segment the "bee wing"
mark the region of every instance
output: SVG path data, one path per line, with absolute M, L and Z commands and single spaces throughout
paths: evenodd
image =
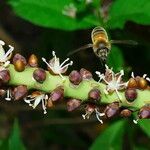
M 82 50 L 83 50 L 93 47 L 93 44 L 89 43 L 90 44 L 87 44 L 79 48 L 72 51 L 67 54 L 67 56 L 69 56 Z
M 110 43 L 115 44 L 124 44 L 133 45 L 137 45 L 139 44 L 135 41 L 131 40 L 110 40 Z

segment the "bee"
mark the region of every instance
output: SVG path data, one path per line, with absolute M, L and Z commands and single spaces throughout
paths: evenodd
M 137 45 L 137 42 L 130 40 L 122 40 L 124 41 L 118 40 L 109 40 L 106 30 L 103 27 L 99 26 L 97 27 L 96 27 L 92 30 L 91 35 L 92 43 L 87 44 L 75 50 L 68 53 L 68 56 L 80 51 L 83 50 L 90 48 L 92 48 L 94 53 L 102 62 L 106 62 L 107 58 L 108 55 L 111 49 L 111 44 L 122 44 L 120 43 L 124 44 Z

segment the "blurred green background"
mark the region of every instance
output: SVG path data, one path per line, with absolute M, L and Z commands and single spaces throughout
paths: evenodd
M 67 53 L 86 44 L 91 42 L 91 31 L 96 26 L 103 26 L 106 30 L 110 39 L 125 40 L 133 40 L 138 42 L 138 46 L 124 45 L 113 45 L 107 63 L 117 71 L 124 69 L 126 73 L 126 79 L 130 76 L 131 71 L 134 71 L 135 75 L 142 75 L 146 72 L 150 77 L 150 71 L 149 67 L 150 63 L 150 0 L 62 0 L 1 0 L 0 5 L 0 39 L 4 40 L 7 44 L 11 44 L 15 47 L 16 51 L 27 57 L 33 53 L 37 55 L 42 66 L 45 67 L 41 61 L 41 56 L 50 59 L 51 57 L 51 52 L 53 49 L 62 60 L 67 57 Z M 150 120 L 143 120 L 138 123 L 138 125 L 133 124 L 132 118 L 122 120 L 118 118 L 107 121 L 102 126 L 94 117 L 88 120 L 82 120 L 81 114 L 84 113 L 83 109 L 70 113 L 67 112 L 66 107 L 63 103 L 48 111 L 48 115 L 43 115 L 41 108 L 34 110 L 29 108 L 21 102 L 5 102 L 1 99 L 0 108 L 0 150 L 32 150 L 36 149 L 41 150 L 88 150 L 120 150 L 124 149 L 133 150 L 150 150 Z M 85 68 L 89 70 L 94 74 L 95 70 L 103 71 L 100 61 L 94 54 L 92 50 L 85 50 L 75 54 L 70 58 L 74 61 L 74 65 L 69 70 L 76 69 Z

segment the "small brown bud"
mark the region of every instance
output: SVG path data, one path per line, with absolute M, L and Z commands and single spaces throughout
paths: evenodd
M 15 87 L 13 92 L 14 100 L 19 100 L 23 98 L 27 95 L 28 92 L 27 87 L 26 85 L 22 85 Z
M 120 112 L 120 116 L 123 117 L 130 117 L 132 113 L 132 111 L 128 109 L 124 109 Z
M 14 55 L 16 56 L 13 57 L 13 65 L 17 60 L 21 60 L 24 64 L 26 66 L 27 65 L 27 61 L 26 61 L 25 57 L 24 57 L 18 53 Z
M 29 58 L 28 63 L 31 67 L 37 67 L 38 65 L 38 57 L 37 59 L 36 55 L 32 54 Z
M 41 91 L 34 91 L 33 93 L 32 91 L 31 97 L 36 97 L 43 94 L 42 93 Z
M 45 105 L 49 108 L 53 107 L 53 103 L 51 99 L 48 99 L 47 101 L 47 105 Z
M 24 61 L 18 60 L 14 62 L 14 67 L 16 71 L 21 72 L 25 70 L 25 64 L 22 62 Z
M 113 117 L 117 115 L 119 111 L 119 103 L 117 102 L 113 102 L 115 103 L 112 103 L 106 106 L 105 110 L 104 111 L 105 114 L 107 118 L 109 118 Z
M 39 69 L 35 69 L 33 73 L 33 77 L 37 82 L 42 83 L 44 82 L 46 78 L 46 74 L 45 70 L 41 69 L 43 68 L 37 68 Z
M 61 86 L 58 87 L 52 91 L 50 95 L 50 99 L 53 101 L 58 101 L 62 99 L 63 99 L 64 93 L 64 88 Z
M 130 78 L 127 86 L 129 88 L 137 88 L 138 84 L 137 86 L 137 82 L 134 78 Z
M 90 100 L 100 100 L 101 98 L 100 94 L 101 94 L 99 90 L 100 89 L 92 89 L 88 94 L 89 101 Z
M 82 80 L 82 78 L 79 72 L 75 70 L 71 72 L 69 76 L 69 79 L 71 83 L 75 85 L 79 85 Z
M 1 70 L 0 73 L 0 84 L 4 84 L 8 83 L 10 79 L 10 75 L 9 70 Z
M 0 89 L 0 95 L 1 97 L 5 96 L 6 92 L 6 90 L 2 89 Z
M 88 80 L 93 78 L 91 77 L 93 77 L 91 72 L 83 68 L 80 70 L 80 74 L 83 80 Z
M 150 106 L 143 106 L 140 110 L 138 114 L 139 118 L 142 119 L 149 119 L 150 117 Z
M 86 109 L 85 107 L 86 112 L 88 112 L 92 114 L 94 111 L 96 107 L 94 104 L 87 104 Z
M 137 93 L 136 89 L 132 88 L 128 88 L 130 89 L 126 89 L 125 94 L 125 96 L 128 102 L 133 102 L 137 97 Z
M 70 99 L 67 103 L 67 109 L 69 112 L 74 110 L 80 106 L 81 105 L 81 101 L 77 99 Z
M 138 88 L 141 89 L 146 89 L 148 85 L 148 84 L 146 80 L 147 79 L 145 79 L 142 77 L 141 77 L 138 82 Z

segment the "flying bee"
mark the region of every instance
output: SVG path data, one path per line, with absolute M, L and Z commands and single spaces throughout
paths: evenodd
M 92 43 L 87 44 L 75 50 L 68 53 L 68 56 L 73 54 L 82 50 L 84 50 L 88 48 L 93 48 L 93 51 L 96 56 L 99 57 L 102 62 L 106 62 L 107 58 L 108 55 L 111 49 L 111 44 L 122 44 L 120 43 L 124 44 L 137 45 L 137 42 L 130 40 L 122 40 L 124 41 L 118 40 L 109 40 L 106 30 L 102 27 L 98 26 L 99 27 L 96 27 L 92 30 L 91 35 Z

